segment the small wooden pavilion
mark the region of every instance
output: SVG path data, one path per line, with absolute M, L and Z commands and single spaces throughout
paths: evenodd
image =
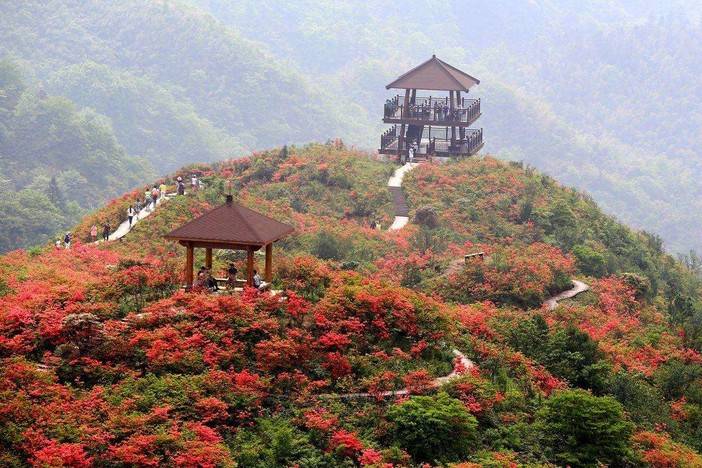
M 394 125 L 382 134 L 379 153 L 396 156 L 403 162 L 411 148 L 417 160 L 432 155 L 444 157 L 465 157 L 475 155 L 484 146 L 482 129 L 470 128 L 481 115 L 480 100 L 466 97 L 470 90 L 481 81 L 439 59 L 434 55 L 428 60 L 402 75 L 385 87 L 389 89 L 405 90 L 402 95 L 398 94 L 386 100 L 384 109 L 383 122 Z M 424 95 L 418 95 L 418 91 L 424 91 Z
M 194 248 L 205 248 L 205 266 L 212 268 L 212 249 L 241 250 L 247 252 L 246 284 L 253 286 L 254 252 L 265 247 L 265 264 L 264 277 L 265 281 L 270 283 L 272 276 L 272 247 L 275 242 L 292 233 L 294 228 L 234 202 L 232 195 L 227 195 L 225 204 L 211 210 L 167 234 L 164 238 L 177 241 L 186 248 L 185 280 L 186 288 L 192 287 L 194 275 Z

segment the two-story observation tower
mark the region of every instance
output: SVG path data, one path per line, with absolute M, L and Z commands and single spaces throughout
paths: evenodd
M 416 158 L 423 158 L 427 156 L 452 157 L 465 157 L 475 155 L 483 146 L 483 130 L 470 128 L 481 115 L 480 99 L 472 99 L 467 96 L 472 87 L 479 84 L 479 80 L 439 59 L 435 56 L 402 75 L 385 87 L 389 89 L 403 89 L 405 94 L 398 94 L 386 100 L 383 121 L 394 125 L 381 136 L 379 154 L 396 155 L 402 163 L 407 159 L 410 149 Z

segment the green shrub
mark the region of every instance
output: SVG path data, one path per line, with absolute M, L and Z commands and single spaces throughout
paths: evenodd
M 577 245 L 573 247 L 572 252 L 576 259 L 578 269 L 585 274 L 596 277 L 601 277 L 607 274 L 607 262 L 605 257 L 602 253 L 597 251 L 586 245 Z
M 314 241 L 313 250 L 313 254 L 320 259 L 329 260 L 340 260 L 344 258 L 348 249 L 346 245 L 334 235 L 325 231 L 319 232 Z
M 549 398 L 537 415 L 537 421 L 534 427 L 544 446 L 546 457 L 555 464 L 575 466 L 626 465 L 632 454 L 629 443 L 634 425 L 625 420 L 621 404 L 611 397 L 597 397 L 583 390 L 559 391 Z
M 332 457 L 313 446 L 308 435 L 303 433 L 292 425 L 286 418 L 268 418 L 258 420 L 255 428 L 241 430 L 229 445 L 239 465 L 243 467 L 271 468 L 283 466 L 332 466 Z
M 650 298 L 651 293 L 652 289 L 651 281 L 647 278 L 641 275 L 628 272 L 620 274 L 620 278 L 629 286 L 633 288 L 637 299 Z
M 394 426 L 391 433 L 393 441 L 409 452 L 417 462 L 449 462 L 464 459 L 469 453 L 474 438 L 476 434 L 477 420 L 470 414 L 461 401 L 450 397 L 445 393 L 441 393 L 436 396 L 417 396 L 392 407 L 388 411 L 388 417 Z

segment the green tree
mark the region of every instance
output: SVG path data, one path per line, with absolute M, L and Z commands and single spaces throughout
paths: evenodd
M 230 444 L 229 444 L 240 466 L 259 468 L 273 468 L 283 466 L 303 466 L 310 467 L 333 466 L 333 460 L 331 456 L 314 447 L 309 436 L 293 426 L 286 418 L 263 418 L 258 420 L 255 428 L 240 430 Z
M 596 277 L 601 277 L 607 274 L 607 263 L 604 254 L 586 245 L 575 245 L 572 250 L 573 255 L 576 257 L 578 269 L 587 275 L 590 275 Z
M 549 334 L 549 327 L 542 315 L 536 314 L 529 320 L 523 320 L 518 323 L 516 327 L 510 330 L 509 335 L 509 344 L 529 357 L 536 359 L 537 361 L 541 361 L 548 342 Z
M 603 356 L 596 342 L 586 333 L 579 330 L 573 326 L 556 330 L 549 338 L 544 355 L 541 361 L 549 371 L 557 376 L 566 380 L 572 385 L 583 388 L 591 389 L 598 393 L 602 393 L 606 390 L 607 380 L 610 368 L 608 363 L 603 360 Z
M 48 190 L 48 195 L 51 202 L 57 207 L 61 209 L 65 209 L 65 200 L 64 196 L 57 183 L 55 176 L 52 176 L 49 183 Z
M 583 390 L 567 390 L 557 392 L 546 401 L 543 407 L 538 413 L 534 428 L 540 437 L 549 460 L 560 465 L 581 466 L 597 466 L 601 464 L 616 466 L 624 466 L 631 456 L 629 441 L 634 426 L 625 419 L 621 404 L 611 397 L 597 397 Z
M 319 232 L 314 241 L 313 249 L 313 253 L 319 258 L 327 260 L 341 260 L 345 255 L 346 249 L 342 241 L 332 234 L 325 231 Z
M 460 460 L 467 456 L 476 433 L 477 421 L 467 410 L 460 400 L 452 398 L 447 394 L 443 392 L 435 396 L 421 396 L 413 397 L 403 403 L 392 406 L 388 411 L 388 418 L 393 424 L 391 435 L 394 441 L 410 453 L 417 462 L 448 462 Z

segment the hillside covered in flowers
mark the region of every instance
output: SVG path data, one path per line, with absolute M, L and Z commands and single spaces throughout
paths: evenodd
M 71 249 L 40 248 L 13 251 L 0 258 L 0 466 L 374 467 L 435 466 L 702 466 L 702 308 L 699 258 L 676 260 L 666 254 L 657 235 L 634 232 L 602 213 L 587 195 L 567 188 L 529 168 L 484 157 L 449 163 L 424 163 L 408 174 L 403 185 L 411 211 L 411 223 L 401 231 L 387 232 L 394 212 L 386 183 L 396 166 L 336 143 L 277 149 L 219 163 L 186 167 L 160 183 L 172 184 L 175 177 L 198 173 L 204 185 L 200 191 L 168 200 L 119 242 L 89 243 L 91 225 L 119 224 L 127 207 L 143 190 L 129 193 L 84 218 L 75 228 Z M 294 226 L 295 234 L 276 244 L 273 294 L 249 289 L 237 294 L 181 290 L 184 249 L 161 236 L 220 203 L 231 189 L 238 202 Z M 573 278 L 588 283 L 590 290 L 551 309 L 544 300 L 571 287 Z M 215 252 L 214 269 L 222 272 L 230 262 L 244 265 L 238 253 Z M 465 262 L 464 254 L 484 253 Z

